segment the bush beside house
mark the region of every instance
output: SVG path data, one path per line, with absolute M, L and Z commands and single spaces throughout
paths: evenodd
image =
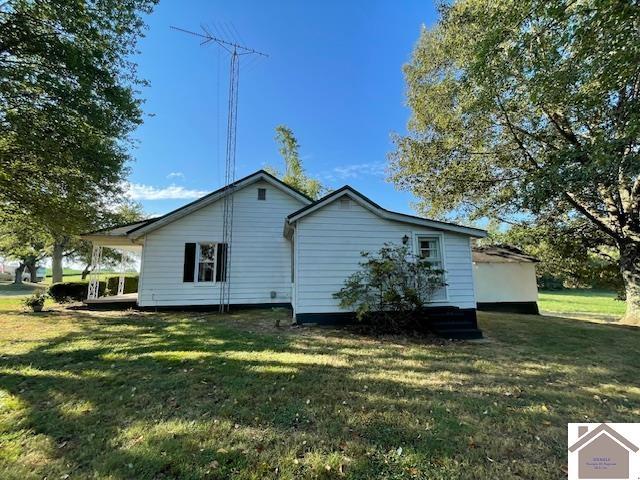
M 374 255 L 367 252 L 362 252 L 363 261 L 360 262 L 360 270 L 347 278 L 342 289 L 334 294 L 334 298 L 339 299 L 341 308 L 354 310 L 358 320 L 372 329 L 383 332 L 405 333 L 424 330 L 428 327 L 424 310 L 433 299 L 434 294 L 446 286 L 444 279 L 445 272 L 425 258 L 411 253 L 408 247 L 386 244 Z
M 89 282 L 61 282 L 52 285 L 49 288 L 48 294 L 58 303 L 66 303 L 76 301 L 82 301 L 87 298 Z M 119 276 L 113 276 L 99 282 L 99 295 L 116 295 L 118 288 Z M 136 276 L 134 277 L 125 277 L 124 293 L 135 293 L 138 289 L 138 282 L 139 278 Z
M 138 289 L 139 276 L 126 276 L 125 279 L 124 289 L 123 293 L 125 294 L 132 293 L 137 293 Z M 118 290 L 119 276 L 115 276 L 107 278 L 107 289 L 110 295 L 116 294 Z
M 87 298 L 88 290 L 88 282 L 61 282 L 51 285 L 49 288 L 48 293 L 51 298 L 58 303 L 67 303 L 75 301 L 81 301 Z M 99 285 L 99 295 L 104 295 L 106 287 L 106 282 L 100 280 Z

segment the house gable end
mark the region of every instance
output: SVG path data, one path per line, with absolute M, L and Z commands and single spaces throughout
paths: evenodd
M 308 196 L 289 186 L 266 171 L 261 170 L 235 182 L 230 186 L 226 186 L 207 195 L 197 200 L 164 215 L 147 224 L 137 226 L 126 233 L 131 238 L 137 238 L 149 233 L 170 223 L 214 203 L 223 198 L 233 187 L 234 193 L 250 186 L 260 181 L 264 181 L 295 199 L 304 205 L 311 204 L 313 201 Z
M 287 223 L 291 224 L 304 217 L 324 207 L 345 196 L 347 196 L 364 208 L 385 219 L 443 231 L 448 231 L 481 238 L 486 236 L 486 231 L 479 229 L 458 225 L 446 222 L 437 221 L 387 210 L 382 207 L 348 185 L 346 185 L 341 188 L 312 203 L 301 208 L 287 217 Z

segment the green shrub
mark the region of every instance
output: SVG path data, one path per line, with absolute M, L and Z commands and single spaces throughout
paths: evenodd
M 124 292 L 125 294 L 130 293 L 135 293 L 138 291 L 138 287 L 139 277 L 137 276 L 125 276 Z M 113 295 L 117 294 L 119 281 L 119 276 L 114 276 L 107 279 L 107 289 L 109 294 Z
M 435 293 L 446 285 L 444 281 L 444 270 L 435 267 L 427 260 L 410 252 L 408 247 L 385 244 L 375 256 L 365 252 L 361 254 L 364 260 L 360 262 L 361 269 L 346 279 L 343 288 L 332 296 L 340 300 L 341 308 L 355 310 L 357 319 L 377 330 L 395 332 L 425 329 L 424 307 L 431 302 Z
M 541 290 L 546 290 L 551 291 L 562 290 L 564 289 L 563 280 L 554 276 L 544 274 L 539 276 L 537 280 L 538 288 Z
M 50 286 L 48 292 L 49 296 L 54 299 L 58 303 L 65 303 L 75 301 L 82 301 L 87 298 L 88 290 L 88 282 L 60 282 Z M 99 295 L 104 295 L 106 288 L 106 283 L 103 281 L 99 281 Z

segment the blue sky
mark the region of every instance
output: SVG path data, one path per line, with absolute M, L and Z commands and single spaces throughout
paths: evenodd
M 132 152 L 135 159 L 131 166 L 131 194 L 142 203 L 148 214 L 164 213 L 222 185 L 228 79 L 228 55 L 213 45 L 201 47 L 197 39 L 170 29 L 170 25 L 197 30 L 202 23 L 227 38 L 236 39 L 270 55 L 267 59 L 243 59 L 240 69 L 237 169 L 237 178 L 269 165 L 281 168 L 282 162 L 274 140 L 274 128 L 283 123 L 293 130 L 301 146 L 301 155 L 308 173 L 334 189 L 348 183 L 388 209 L 411 213 L 412 195 L 398 191 L 384 179 L 387 155 L 393 148 L 390 138 L 392 132 L 404 133 L 410 112 L 404 105 L 405 86 L 401 66 L 408 61 L 422 24 L 432 25 L 436 18 L 435 5 L 424 1 L 321 1 L 181 1 L 163 0 L 147 19 L 149 30 L 140 43 L 139 74 L 152 84 L 143 91 L 147 116 L 144 124 L 133 134 L 139 145 Z

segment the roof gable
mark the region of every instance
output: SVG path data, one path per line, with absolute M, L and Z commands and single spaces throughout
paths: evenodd
M 132 238 L 137 238 L 213 203 L 227 195 L 232 189 L 235 191 L 242 189 L 259 181 L 264 181 L 305 204 L 309 204 L 314 203 L 312 199 L 303 193 L 289 186 L 274 176 L 263 170 L 261 170 L 236 181 L 232 185 L 225 186 L 186 205 L 144 224 L 136 226 L 125 233 Z
M 291 214 L 287 217 L 287 222 L 292 223 L 318 210 L 344 196 L 347 196 L 363 207 L 380 217 L 389 220 L 417 225 L 430 228 L 458 233 L 475 237 L 484 237 L 487 235 L 485 231 L 480 229 L 453 224 L 395 212 L 385 209 L 347 184 L 341 188 L 302 208 Z

